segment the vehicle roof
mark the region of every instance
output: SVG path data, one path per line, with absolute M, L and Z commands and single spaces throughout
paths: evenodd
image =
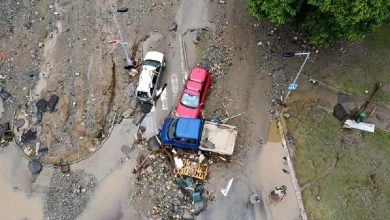
M 203 82 L 205 79 L 208 73 L 207 71 L 203 69 L 198 67 L 194 67 L 191 72 L 190 75 L 189 79 L 195 81 L 199 82 Z
M 162 63 L 164 59 L 164 54 L 160 52 L 154 51 L 150 51 L 146 53 L 144 60 L 154 60 L 159 62 Z
M 199 138 L 199 134 L 202 123 L 201 124 L 201 119 L 187 118 L 179 118 L 176 127 L 176 136 L 179 137 L 190 139 L 197 139 Z
M 147 92 L 149 93 L 152 85 L 152 81 L 154 73 L 154 72 L 156 68 L 149 66 L 144 66 L 141 68 L 143 68 L 140 75 L 139 82 L 137 87 L 137 91 L 142 91 Z

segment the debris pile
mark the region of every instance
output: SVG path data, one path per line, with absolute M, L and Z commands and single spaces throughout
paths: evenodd
M 163 153 L 152 154 L 140 160 L 138 167 L 134 169 L 134 173 L 140 172 L 137 184 L 137 192 L 133 198 L 133 202 L 138 200 L 142 200 L 143 197 L 150 198 L 153 207 L 147 213 L 147 218 L 178 219 L 192 219 L 193 215 L 197 215 L 206 208 L 210 193 L 204 190 L 203 184 L 207 177 L 208 170 L 205 158 L 203 154 L 197 155 L 177 154 L 175 150 L 169 151 L 164 149 Z M 176 167 L 180 164 L 179 169 L 173 167 L 176 160 Z M 142 167 L 141 171 L 137 171 L 141 165 Z
M 50 186 L 48 190 L 45 210 L 46 210 L 47 219 L 75 219 L 83 212 L 86 207 L 89 200 L 95 188 L 96 179 L 93 175 L 87 174 L 83 171 L 79 170 L 65 174 L 62 173 L 56 170 L 51 179 Z

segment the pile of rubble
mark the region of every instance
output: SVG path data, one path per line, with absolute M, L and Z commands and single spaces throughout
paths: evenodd
M 205 50 L 203 52 L 200 66 L 202 66 L 207 69 L 211 72 L 214 79 L 220 78 L 224 76 L 228 71 L 232 63 L 232 42 L 229 35 L 226 31 L 226 26 L 228 25 L 227 18 L 223 11 L 223 8 L 218 8 L 213 21 L 215 24 L 215 29 L 214 36 L 211 40 L 209 47 Z
M 145 198 L 149 198 L 153 208 L 147 212 L 147 218 L 178 219 L 192 219 L 206 208 L 207 202 L 210 198 L 210 192 L 204 190 L 203 184 L 207 177 L 207 161 L 203 154 L 177 154 L 174 150 L 170 151 L 164 148 L 160 153 L 153 153 L 146 157 L 141 157 L 138 167 L 134 169 L 134 173 L 136 173 L 138 181 L 136 184 L 138 185 L 136 193 L 132 199 L 132 202 Z M 203 173 L 198 169 L 203 166 Z M 195 172 L 190 172 L 192 170 Z
M 92 194 L 95 189 L 95 185 L 97 181 L 93 175 L 87 174 L 84 171 L 78 170 L 65 174 L 62 173 L 56 170 L 51 179 L 50 186 L 48 190 L 47 196 L 47 200 L 45 206 L 46 214 L 48 219 L 75 219 L 83 212 L 86 207 L 89 200 Z
M 231 48 L 219 45 L 213 45 L 211 46 L 205 50 L 202 56 L 203 57 L 202 62 L 202 66 L 207 69 L 211 72 L 214 79 L 220 78 L 224 76 L 228 71 L 231 65 L 232 65 L 232 61 L 231 56 L 232 58 Z

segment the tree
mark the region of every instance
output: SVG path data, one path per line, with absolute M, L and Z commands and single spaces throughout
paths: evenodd
M 248 0 L 248 10 L 251 15 L 258 19 L 263 18 L 267 18 L 272 22 L 278 24 L 291 24 L 305 29 L 311 43 L 323 46 L 328 46 L 329 44 L 344 40 L 352 41 L 363 38 L 366 34 L 372 32 L 382 24 L 390 21 L 390 0 Z

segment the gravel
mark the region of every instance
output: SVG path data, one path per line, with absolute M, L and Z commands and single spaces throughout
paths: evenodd
M 187 195 L 183 194 L 176 183 L 176 179 L 173 175 L 169 163 L 168 159 L 158 155 L 149 159 L 149 163 L 145 163 L 144 168 L 141 172 L 141 177 L 138 183 L 137 191 L 132 200 L 134 201 L 143 197 L 149 197 L 152 203 L 152 209 L 147 212 L 147 217 L 155 219 L 159 217 L 162 219 L 173 219 L 171 218 L 181 219 L 183 215 L 189 212 L 191 208 L 191 200 Z
M 47 196 L 47 200 L 45 206 L 45 213 L 48 219 L 60 219 L 64 220 L 69 219 L 74 219 L 78 216 L 84 211 L 91 196 L 95 188 L 95 185 L 97 181 L 93 175 L 85 173 L 84 171 L 78 170 L 72 172 L 68 174 L 64 174 L 59 172 L 59 170 L 56 170 L 51 179 L 50 185 Z

